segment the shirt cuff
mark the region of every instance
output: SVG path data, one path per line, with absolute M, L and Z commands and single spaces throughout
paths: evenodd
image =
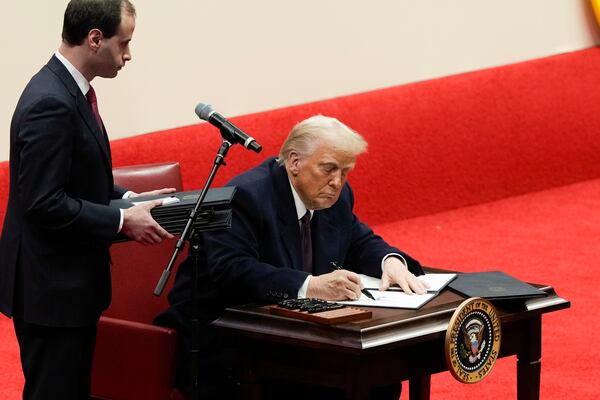
M 123 209 L 119 209 L 120 213 L 120 221 L 117 233 L 121 233 L 120 232 L 123 226 L 124 220 L 124 211 Z
M 408 268 L 408 264 L 406 260 L 401 254 L 397 253 L 391 253 L 384 256 L 381 263 L 381 267 L 382 271 L 383 271 L 385 260 L 389 257 L 394 257 L 399 258 L 404 265 Z
M 297 298 L 299 299 L 303 299 L 306 298 L 308 287 L 310 280 L 312 277 L 310 274 L 305 280 L 303 284 L 300 288 L 298 292 Z

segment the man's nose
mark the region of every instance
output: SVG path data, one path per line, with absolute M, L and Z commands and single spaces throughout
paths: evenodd
M 342 183 L 342 176 L 341 171 L 338 171 L 334 173 L 329 182 L 329 185 L 336 188 L 340 187 Z

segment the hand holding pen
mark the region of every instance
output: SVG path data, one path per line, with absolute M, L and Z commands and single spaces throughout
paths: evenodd
M 361 289 L 361 292 L 370 299 L 375 300 L 375 298 L 366 288 L 362 288 L 364 289 Z M 332 267 L 336 270 L 342 270 L 344 269 L 341 265 L 334 261 L 331 262 Z
M 334 268 L 334 270 L 328 273 L 312 276 L 309 281 L 306 293 L 306 297 L 315 298 L 332 301 L 339 301 L 351 299 L 357 299 L 361 297 L 361 280 L 359 275 L 354 272 L 347 270 Z

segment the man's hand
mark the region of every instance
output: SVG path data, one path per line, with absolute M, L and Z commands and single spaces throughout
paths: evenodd
M 383 291 L 387 290 L 391 285 L 396 284 L 407 294 L 424 294 L 429 286 L 428 284 L 420 280 L 408 270 L 407 266 L 402 261 L 396 257 L 391 256 L 385 259 L 382 276 L 380 290 Z
M 173 238 L 173 236 L 161 227 L 151 216 L 150 211 L 154 207 L 162 204 L 162 199 L 158 199 L 141 204 L 123 210 L 123 226 L 121 231 L 130 238 L 144 245 L 152 245 L 160 243 L 165 239 Z
M 310 279 L 307 291 L 307 297 L 333 301 L 350 299 L 354 300 L 359 298 L 361 294 L 362 285 L 359 275 L 353 272 L 345 270 L 336 270 L 336 271 L 318 276 L 314 276 Z
M 176 189 L 174 188 L 162 188 L 164 189 L 160 189 L 139 193 L 131 192 L 128 198 L 132 198 L 140 196 L 158 195 L 172 193 L 176 191 Z

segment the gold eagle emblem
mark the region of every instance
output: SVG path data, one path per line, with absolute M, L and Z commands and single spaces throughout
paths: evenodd
M 462 329 L 464 345 L 467 351 L 469 362 L 474 363 L 480 359 L 482 351 L 484 350 L 486 345 L 485 336 L 485 326 L 483 322 L 476 318 L 474 318 L 466 324 Z

